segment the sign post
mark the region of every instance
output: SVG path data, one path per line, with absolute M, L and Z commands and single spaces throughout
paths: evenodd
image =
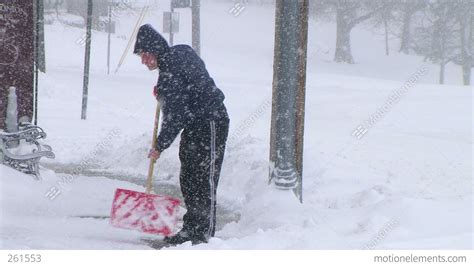
M 163 32 L 165 33 L 169 33 L 170 35 L 169 42 L 170 46 L 173 46 L 174 41 L 173 39 L 173 35 L 179 32 L 179 13 L 177 12 L 164 12 L 163 19 Z
M 201 30 L 200 23 L 200 0 L 193 0 L 192 3 L 192 46 L 195 51 L 199 56 L 201 51 L 200 34 L 200 28 Z
M 107 31 L 108 36 L 107 39 L 107 73 L 109 76 L 110 72 L 110 60 L 111 46 L 111 42 L 112 24 L 112 9 L 115 5 L 116 4 L 112 1 L 110 2 L 108 2 L 108 12 Z
M 92 16 L 93 6 L 93 0 L 88 0 L 88 8 L 87 21 L 86 40 L 85 57 L 84 70 L 83 89 L 82 106 L 81 115 L 81 119 L 84 120 L 87 118 L 87 108 L 88 96 L 89 74 L 90 61 L 91 39 Z
M 174 34 L 179 32 L 179 13 L 175 12 L 174 13 L 174 9 L 181 8 L 191 8 L 192 16 L 192 46 L 198 55 L 200 54 L 200 0 L 171 0 L 171 5 L 170 12 L 164 12 L 164 32 L 170 34 L 170 45 L 172 46 L 174 42 Z

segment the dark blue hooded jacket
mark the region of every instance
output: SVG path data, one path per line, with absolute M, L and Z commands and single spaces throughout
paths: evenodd
M 147 52 L 154 54 L 158 58 L 159 76 L 157 85 L 158 91 L 158 99 L 161 103 L 163 114 L 163 120 L 156 144 L 156 148 L 161 152 L 169 147 L 182 129 L 202 122 L 227 118 L 227 112 L 223 102 L 225 97 L 221 90 L 217 88 L 213 80 L 210 76 L 206 68 L 204 63 L 191 47 L 187 45 L 178 45 L 170 47 L 165 39 L 150 25 L 147 24 L 140 27 L 134 49 L 134 53 Z

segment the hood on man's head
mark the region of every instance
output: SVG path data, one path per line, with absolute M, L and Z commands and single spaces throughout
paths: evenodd
M 148 52 L 153 54 L 159 57 L 168 52 L 170 48 L 165 38 L 158 33 L 150 24 L 145 24 L 140 27 L 137 36 L 134 48 L 134 54 L 138 54 L 142 52 Z

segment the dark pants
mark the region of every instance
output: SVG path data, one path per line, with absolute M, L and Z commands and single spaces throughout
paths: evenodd
M 191 238 L 196 240 L 207 241 L 210 237 L 214 236 L 216 223 L 216 193 L 225 150 L 225 146 L 228 134 L 229 126 L 229 119 L 226 117 L 218 120 L 206 121 L 200 121 L 182 131 L 181 138 L 179 155 L 181 163 L 180 184 L 187 211 L 183 219 L 184 221 L 183 230 L 189 234 Z

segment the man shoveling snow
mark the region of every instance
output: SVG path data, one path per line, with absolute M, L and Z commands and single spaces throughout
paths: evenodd
M 215 84 L 208 72 L 203 61 L 192 48 L 186 45 L 178 45 L 170 47 L 162 36 L 148 24 L 140 27 L 133 52 L 140 56 L 143 64 L 151 70 L 159 69 L 159 79 L 154 91 L 157 99 L 161 104 L 163 118 L 160 131 L 156 140 L 156 146 L 149 152 L 149 158 L 157 160 L 162 152 L 170 146 L 182 129 L 179 153 L 179 158 L 181 162 L 180 179 L 180 185 L 187 211 L 183 218 L 184 222 L 182 230 L 175 235 L 164 239 L 168 244 L 175 245 L 190 241 L 194 244 L 207 242 L 210 237 L 214 236 L 216 219 L 216 192 L 228 134 L 229 120 L 226 108 L 223 102 L 225 97 L 223 93 Z

